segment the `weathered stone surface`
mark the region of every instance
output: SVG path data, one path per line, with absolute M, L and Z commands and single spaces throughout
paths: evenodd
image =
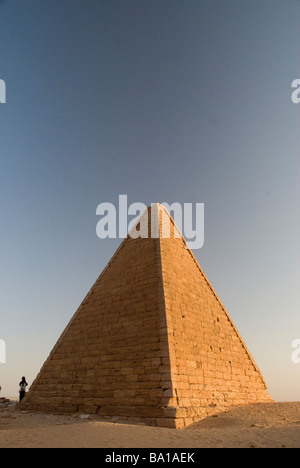
M 141 418 L 147 423 L 167 427 L 180 428 L 232 405 L 271 401 L 263 377 L 225 309 L 183 238 L 174 238 L 174 225 L 172 220 L 171 239 L 163 238 L 164 225 L 170 221 L 169 214 L 161 207 L 160 237 L 154 239 L 148 238 L 126 239 L 88 294 L 57 343 L 21 405 L 23 409 L 55 413 L 80 412 L 128 418 Z

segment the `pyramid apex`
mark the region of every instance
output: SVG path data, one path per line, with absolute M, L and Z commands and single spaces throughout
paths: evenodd
M 129 237 L 134 238 L 150 238 L 154 239 L 163 238 L 174 238 L 178 239 L 182 238 L 186 244 L 186 240 L 180 229 L 171 215 L 167 207 L 160 203 L 151 203 L 141 215 L 136 223 L 129 232 Z

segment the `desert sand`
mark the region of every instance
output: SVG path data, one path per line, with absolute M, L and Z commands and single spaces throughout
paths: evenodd
M 146 426 L 138 423 L 125 423 L 116 418 L 108 421 L 100 420 L 90 415 L 51 415 L 16 411 L 15 402 L 1 400 L 0 405 L 0 448 L 153 448 L 300 448 L 300 402 L 258 404 L 235 407 L 226 412 L 210 417 L 191 426 L 180 430 Z

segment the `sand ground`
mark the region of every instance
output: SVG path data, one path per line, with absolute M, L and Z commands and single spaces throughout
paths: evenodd
M 4 403 L 0 401 L 0 448 L 173 448 L 300 448 L 300 402 L 259 404 L 235 407 L 226 412 L 206 419 L 187 428 L 179 430 L 145 426 L 141 424 L 126 424 L 116 419 L 109 421 L 98 420 L 87 415 L 82 416 L 74 415 L 69 416 L 40 414 L 16 411 L 14 402 L 8 402 Z

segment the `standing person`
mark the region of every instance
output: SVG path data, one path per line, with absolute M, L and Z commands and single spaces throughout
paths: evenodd
M 26 390 L 27 385 L 28 387 L 28 383 L 26 382 L 26 378 L 24 377 L 22 377 L 22 380 L 19 385 L 20 387 L 19 393 L 20 395 L 20 402 L 22 401 L 25 396 Z

